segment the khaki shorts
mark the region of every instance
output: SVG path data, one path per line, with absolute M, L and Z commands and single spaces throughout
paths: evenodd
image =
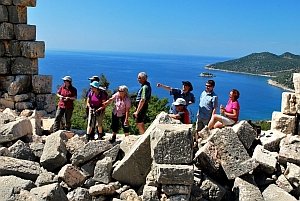
M 105 113 L 103 110 L 100 113 L 94 114 L 92 109 L 89 110 L 88 121 L 88 126 L 87 131 L 89 131 L 93 126 L 102 127 L 102 125 Z
M 227 117 L 223 116 L 221 116 L 221 119 L 223 120 L 221 120 L 224 126 L 230 126 L 236 123 L 235 121 Z

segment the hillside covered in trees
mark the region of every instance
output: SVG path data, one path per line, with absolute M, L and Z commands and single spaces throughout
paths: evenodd
M 211 64 L 206 66 L 207 69 L 215 69 L 232 71 L 244 73 L 249 73 L 253 74 L 271 76 L 271 79 L 293 90 L 292 77 L 292 73 L 299 72 L 300 68 L 300 55 L 295 55 L 291 53 L 287 52 L 281 55 L 277 55 L 267 52 L 263 52 L 261 53 L 253 53 L 244 57 L 237 59 Z

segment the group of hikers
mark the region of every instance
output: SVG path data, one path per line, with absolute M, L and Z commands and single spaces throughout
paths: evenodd
M 90 87 L 86 95 L 86 107 L 88 119 L 88 124 L 86 136 L 88 140 L 93 140 L 95 131 L 97 128 L 98 135 L 98 139 L 102 139 L 104 136 L 102 121 L 103 122 L 106 107 L 112 103 L 114 104 L 112 114 L 111 128 L 113 134 L 110 140 L 112 143 L 116 141 L 116 135 L 121 126 L 126 137 L 129 135 L 129 112 L 132 105 L 136 106 L 133 115 L 140 134 L 145 133 L 145 123 L 148 109 L 148 105 L 151 97 L 151 84 L 147 81 L 148 77 L 145 72 L 140 72 L 136 78 L 141 85 L 135 100 L 132 104 L 128 92 L 128 87 L 124 85 L 118 86 L 118 91 L 109 97 L 105 87 L 100 86 L 100 80 L 98 76 L 93 76 L 89 78 L 90 82 Z M 197 115 L 196 129 L 196 136 L 206 126 L 210 129 L 233 125 L 238 121 L 240 106 L 238 100 L 240 94 L 238 90 L 232 89 L 229 94 L 229 98 L 226 106 L 220 105 L 220 114 L 217 114 L 218 102 L 218 97 L 214 90 L 215 84 L 214 80 L 206 80 L 205 88 L 201 94 Z M 173 102 L 169 111 L 169 117 L 180 120 L 183 124 L 191 124 L 188 105 L 195 103 L 195 97 L 193 93 L 193 87 L 190 81 L 182 81 L 182 89 L 175 88 L 157 82 L 157 87 L 168 91 L 173 97 Z M 62 77 L 63 83 L 59 88 L 57 92 L 59 99 L 53 128 L 54 132 L 60 129 L 62 117 L 65 117 L 65 129 L 70 131 L 71 125 L 71 120 L 74 106 L 73 103 L 77 96 L 77 90 L 72 84 L 72 78 L 69 76 Z

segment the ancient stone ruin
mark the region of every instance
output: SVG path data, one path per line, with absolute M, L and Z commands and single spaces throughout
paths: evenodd
M 68 200 L 73 201 L 110 200 L 181 201 L 227 201 L 238 200 L 295 201 L 300 199 L 300 138 L 298 134 L 299 121 L 297 117 L 299 113 L 300 99 L 300 91 L 295 86 L 295 93 L 283 93 L 281 112 L 274 112 L 272 117 L 271 130 L 262 131 L 259 135 L 250 123 L 242 120 L 232 127 L 210 130 L 206 127 L 200 133 L 197 147 L 193 147 L 193 135 L 192 125 L 186 125 L 172 119 L 164 112 L 160 113 L 143 135 L 126 137 L 119 135 L 117 140 L 113 145 L 107 140 L 95 140 L 87 142 L 84 136 L 84 131 L 67 131 L 61 130 L 54 133 L 49 130 L 50 135 L 37 135 L 36 130 L 48 129 L 52 127 L 35 128 L 44 120 L 36 118 L 36 111 L 30 110 L 24 110 L 18 116 L 15 111 L 7 108 L 0 115 L 0 197 L 4 200 Z M 296 79 L 300 74 L 294 74 L 295 85 L 300 84 L 300 80 Z
M 55 111 L 55 95 L 51 94 L 52 90 L 52 77 L 47 75 L 38 75 L 38 58 L 44 58 L 45 44 L 43 41 L 36 41 L 36 25 L 27 25 L 27 7 L 32 7 L 36 6 L 36 0 L 0 0 L 0 108 L 9 108 L 18 110 L 31 109 L 43 110 L 49 113 Z

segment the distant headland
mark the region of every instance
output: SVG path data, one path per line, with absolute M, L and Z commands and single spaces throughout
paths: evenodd
M 282 88 L 289 91 L 293 91 L 294 87 L 292 83 L 292 74 L 300 71 L 300 55 L 297 55 L 287 52 L 281 55 L 277 55 L 269 52 L 263 52 L 261 53 L 253 53 L 249 55 L 240 58 L 227 61 L 223 62 L 219 62 L 214 64 L 209 64 L 205 66 L 205 69 L 212 70 L 217 70 L 236 73 L 240 73 L 253 75 L 271 77 L 268 81 L 269 84 Z

